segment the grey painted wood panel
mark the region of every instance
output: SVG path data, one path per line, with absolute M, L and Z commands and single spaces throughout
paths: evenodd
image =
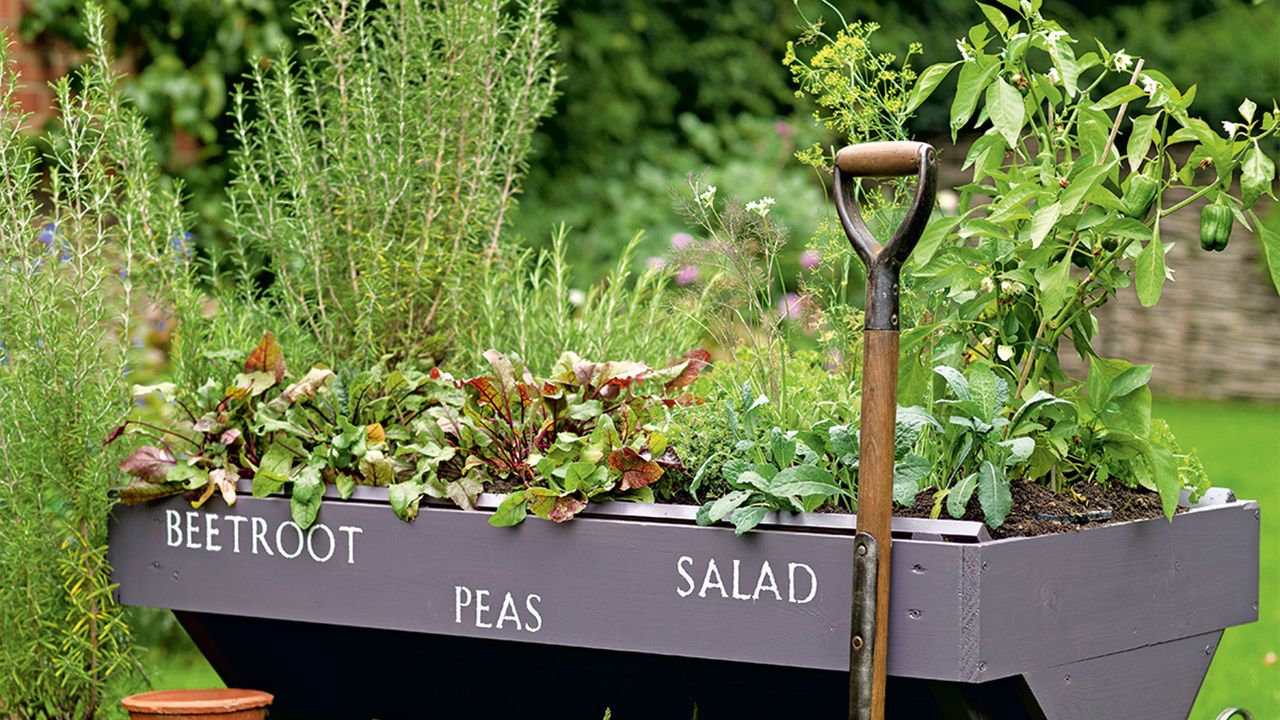
M 738 539 L 727 528 L 700 528 L 674 517 L 652 521 L 608 515 L 583 517 L 563 526 L 532 520 L 515 529 L 491 528 L 485 514 L 429 506 L 414 524 L 401 523 L 381 501 L 326 502 L 317 527 L 305 535 L 290 522 L 287 499 L 242 497 L 236 508 L 193 511 L 177 497 L 145 507 L 118 507 L 111 534 L 111 553 L 122 603 L 193 611 L 831 670 L 847 670 L 852 536 L 812 528 L 759 531 Z M 980 682 L 1214 630 L 1255 619 L 1258 584 L 1258 521 L 1255 503 L 1229 503 L 1190 511 L 1171 524 L 1158 519 L 1038 538 L 953 543 L 913 540 L 895 541 L 888 670 L 897 677 Z
M 1203 633 L 1257 620 L 1260 512 L 1256 502 L 1235 502 L 1181 513 L 1170 523 L 1162 519 L 1102 527 L 1076 533 L 995 541 L 982 545 L 980 679 L 985 680 Z
M 1025 678 L 1047 720 L 1096 720 L 1100 718 L 1123 718 L 1127 720 L 1170 720 L 1188 717 L 1221 637 L 1221 630 L 1124 652 L 1026 673 Z
M 177 497 L 153 506 L 118 509 L 110 546 L 122 603 L 175 609 L 706 658 L 823 669 L 847 670 L 852 537 L 771 530 L 738 538 L 728 529 L 584 518 L 563 526 L 533 520 L 511 530 L 489 527 L 486 514 L 429 508 L 412 524 L 401 523 L 383 505 L 354 502 L 326 504 L 317 527 L 304 536 L 289 520 L 288 500 L 242 498 L 235 508 L 193 511 Z M 957 545 L 902 542 L 894 559 L 917 570 L 894 578 L 899 644 L 895 665 L 903 674 L 951 675 L 958 664 L 953 643 L 937 645 L 938 635 L 955 626 Z

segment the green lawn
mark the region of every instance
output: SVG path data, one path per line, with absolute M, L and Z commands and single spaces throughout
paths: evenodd
M 1265 664 L 1268 653 L 1280 653 L 1280 543 L 1280 406 L 1261 406 L 1232 403 L 1157 401 L 1154 414 L 1167 420 L 1185 447 L 1197 449 L 1214 484 L 1234 489 L 1239 497 L 1259 500 L 1263 507 L 1262 572 L 1260 623 L 1228 630 L 1212 665 L 1192 717 L 1196 720 L 1213 720 L 1227 705 L 1249 708 L 1258 720 L 1280 718 L 1280 663 Z M 150 651 L 145 660 L 155 688 L 174 688 L 222 686 L 216 675 L 185 637 L 179 642 L 168 642 L 173 652 Z
M 1240 498 L 1259 500 L 1262 507 L 1262 552 L 1260 616 L 1259 623 L 1227 630 L 1211 667 L 1192 716 L 1193 720 L 1213 720 L 1225 706 L 1247 707 L 1257 719 L 1280 718 L 1280 663 L 1265 664 L 1268 653 L 1280 653 L 1280 407 L 1206 402 L 1157 402 L 1153 414 L 1166 419 L 1185 448 L 1196 448 L 1214 485 L 1232 488 Z

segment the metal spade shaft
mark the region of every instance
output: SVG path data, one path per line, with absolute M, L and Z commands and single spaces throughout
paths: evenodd
M 922 235 L 931 213 L 936 192 L 936 158 L 929 144 L 903 141 L 860 144 L 846 147 L 837 152 L 834 182 L 836 206 L 844 231 L 866 268 L 867 285 L 860 421 L 861 434 L 858 482 L 850 659 L 850 720 L 880 720 L 884 719 L 887 660 L 894 439 L 899 348 L 899 284 L 901 268 Z M 868 230 L 860 214 L 855 196 L 856 177 L 898 177 L 917 174 L 916 193 L 905 217 L 889 242 L 882 247 Z

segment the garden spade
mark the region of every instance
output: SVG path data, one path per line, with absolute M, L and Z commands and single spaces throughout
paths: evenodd
M 868 143 L 844 147 L 836 155 L 834 178 L 836 207 L 844 230 L 866 269 L 867 285 L 865 313 L 859 472 L 858 476 L 850 666 L 850 720 L 882 720 L 885 715 L 892 503 L 896 413 L 896 387 L 899 351 L 899 282 L 901 269 L 925 229 L 933 207 L 936 191 L 936 157 L 929 144 L 903 141 Z M 858 177 L 897 177 L 917 175 L 916 192 L 904 219 L 886 245 L 879 244 L 869 231 L 859 211 L 855 194 Z

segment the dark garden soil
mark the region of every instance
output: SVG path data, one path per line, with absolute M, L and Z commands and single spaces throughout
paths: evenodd
M 1143 489 L 1132 489 L 1121 486 L 1104 487 L 1091 483 L 1078 483 L 1069 487 L 1065 494 L 1059 495 L 1045 486 L 1015 480 L 1011 485 L 1013 506 L 1003 525 L 995 530 L 987 528 L 992 538 L 1025 537 L 1076 531 L 1087 528 L 1164 516 L 1159 494 Z M 899 517 L 931 518 L 935 500 L 935 489 L 926 489 L 918 493 L 911 507 L 895 507 L 894 514 Z M 984 522 L 984 517 L 975 491 L 962 520 Z M 519 484 L 504 480 L 487 484 L 486 493 L 508 493 L 520 488 Z M 660 502 L 682 505 L 701 505 L 689 493 L 682 491 Z M 848 513 L 846 509 L 828 504 L 815 512 Z M 944 506 L 940 518 L 951 519 Z
M 1153 492 L 1119 486 L 1105 487 L 1090 483 L 1082 483 L 1069 487 L 1065 494 L 1059 495 L 1044 486 L 1015 480 L 1011 486 L 1013 506 L 1003 525 L 989 532 L 993 538 L 1032 536 L 1074 531 L 1090 527 L 1160 517 L 1164 514 L 1159 495 Z M 935 490 L 929 489 L 917 494 L 914 504 L 909 508 L 895 508 L 895 516 L 926 518 L 931 516 L 935 499 Z M 975 492 L 962 519 L 982 522 L 984 518 Z M 950 518 L 944 509 L 941 517 Z

